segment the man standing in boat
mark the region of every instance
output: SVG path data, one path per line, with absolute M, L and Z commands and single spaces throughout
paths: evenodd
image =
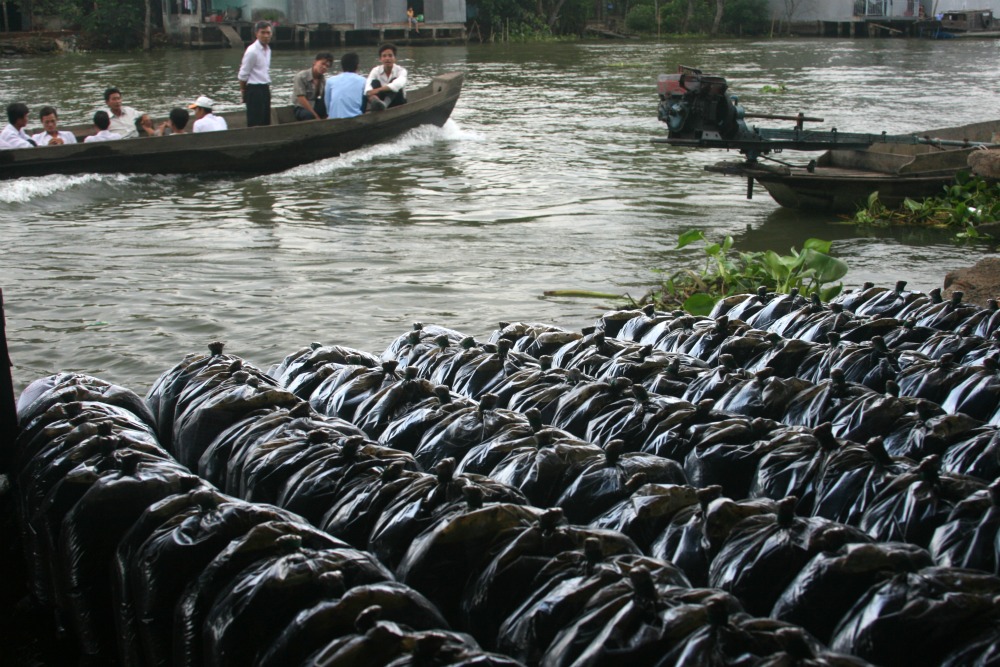
M 246 105 L 247 127 L 270 125 L 270 81 L 269 70 L 271 58 L 271 49 L 269 45 L 272 35 L 272 27 L 269 21 L 260 21 L 255 24 L 256 40 L 245 51 L 238 75 L 242 99 Z
M 105 90 L 105 101 L 108 106 L 107 110 L 110 120 L 110 131 L 116 134 L 121 138 L 133 138 L 138 137 L 135 121 L 142 115 L 133 108 L 123 105 L 121 92 L 115 86 Z
M 396 63 L 397 50 L 395 45 L 387 43 L 379 47 L 379 59 L 381 64 L 373 69 L 367 78 L 365 89 L 369 110 L 379 110 L 399 106 L 406 103 L 405 90 L 407 79 L 407 71 Z

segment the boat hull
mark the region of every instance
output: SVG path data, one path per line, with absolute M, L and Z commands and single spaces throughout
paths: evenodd
M 217 172 L 256 174 L 273 173 L 389 140 L 422 125 L 442 126 L 448 119 L 459 98 L 463 81 L 462 73 L 455 72 L 434 77 L 429 85 L 410 94 L 406 105 L 353 118 L 276 123 L 269 126 L 246 128 L 242 112 L 226 114 L 231 129 L 226 131 L 60 146 L 0 151 L 0 179 L 57 174 L 105 173 L 148 174 L 195 174 Z M 290 108 L 274 112 L 275 120 L 290 120 Z
M 788 208 L 849 213 L 867 205 L 871 195 L 877 192 L 880 202 L 889 207 L 897 207 L 907 199 L 921 199 L 941 195 L 944 188 L 952 183 L 959 172 L 968 169 L 968 155 L 977 149 L 966 145 L 926 144 L 885 144 L 874 145 L 866 149 L 839 149 L 826 151 L 808 167 L 774 166 L 760 163 L 726 162 L 706 167 L 707 171 L 748 178 L 763 186 L 776 202 Z M 981 142 L 996 145 L 1000 139 L 1000 121 L 995 120 L 958 127 L 930 130 L 918 135 L 954 142 Z

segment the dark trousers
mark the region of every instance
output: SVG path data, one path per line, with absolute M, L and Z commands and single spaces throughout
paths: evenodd
M 386 91 L 378 94 L 377 97 L 386 104 L 386 108 L 390 108 L 406 104 L 406 99 L 403 91 L 395 92 Z M 371 88 L 377 88 L 382 85 L 377 79 L 373 79 L 371 83 Z M 363 113 L 366 107 L 363 105 Z M 365 102 L 367 102 L 367 95 L 365 98 Z
M 247 84 L 246 89 L 246 100 L 247 126 L 250 127 L 255 126 L 270 125 L 270 105 L 271 99 L 270 92 L 270 88 L 268 84 Z

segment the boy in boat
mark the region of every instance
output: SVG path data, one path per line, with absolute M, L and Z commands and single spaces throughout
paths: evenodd
M 142 115 L 133 108 L 122 105 L 122 96 L 118 88 L 112 87 L 106 90 L 104 96 L 111 124 L 109 129 L 123 138 L 134 138 L 139 136 L 134 122 Z
M 258 21 L 255 25 L 256 41 L 246 48 L 238 74 L 242 99 L 246 105 L 247 127 L 270 125 L 271 102 L 269 69 L 271 58 L 271 50 L 269 45 L 272 35 L 272 27 L 269 21 Z
M 195 133 L 227 130 L 228 126 L 225 119 L 212 113 L 212 109 L 214 105 L 214 101 L 206 96 L 200 96 L 188 107 L 194 111 L 195 120 L 191 129 Z
M 298 72 L 295 76 L 293 82 L 293 111 L 296 119 L 300 121 L 327 118 L 327 110 L 323 97 L 326 85 L 326 73 L 332 65 L 333 57 L 331 53 L 318 53 L 315 58 L 311 68 Z
M 101 110 L 95 113 L 93 119 L 94 124 L 98 131 L 94 134 L 85 138 L 84 143 L 101 142 L 105 141 L 118 140 L 122 138 L 119 134 L 109 130 L 111 122 L 110 117 L 107 111 Z
M 58 118 L 56 109 L 51 106 L 45 106 L 40 111 L 40 119 L 44 128 L 43 131 L 32 136 L 32 140 L 39 146 L 51 146 L 77 143 L 75 135 L 71 132 L 58 130 Z
M 157 136 L 170 136 L 188 133 L 187 127 L 190 117 L 189 110 L 178 107 L 174 107 L 170 112 L 168 116 L 168 120 L 163 122 L 156 132 Z
M 330 118 L 348 118 L 358 116 L 364 112 L 366 79 L 357 73 L 360 62 L 358 54 L 353 52 L 347 52 L 341 58 L 342 73 L 331 78 L 326 84 L 325 97 L 325 102 Z
M 0 148 L 15 148 L 34 147 L 35 143 L 27 134 L 24 129 L 28 121 L 29 108 L 24 102 L 16 102 L 8 105 L 7 110 L 8 124 L 0 133 Z
M 372 69 L 367 79 L 365 90 L 369 109 L 374 111 L 399 106 L 406 103 L 405 90 L 407 79 L 407 71 L 396 63 L 397 50 L 395 45 L 387 43 L 379 47 L 379 59 L 381 64 Z

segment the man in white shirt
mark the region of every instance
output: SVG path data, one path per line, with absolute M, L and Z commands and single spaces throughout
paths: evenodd
M 45 106 L 40 111 L 40 117 L 44 130 L 32 136 L 32 140 L 39 146 L 51 146 L 77 143 L 75 135 L 71 132 L 58 130 L 58 118 L 56 109 L 51 106 Z
M 379 59 L 381 64 L 373 69 L 368 76 L 364 92 L 367 97 L 368 109 L 373 110 L 379 110 L 401 105 L 406 103 L 405 88 L 407 81 L 407 73 L 405 68 L 395 64 L 397 52 L 396 45 L 387 43 L 379 47 Z
M 141 115 L 137 110 L 122 104 L 122 97 L 119 89 L 113 87 L 107 89 L 104 94 L 106 103 L 108 107 L 107 111 L 111 122 L 110 131 L 117 134 L 122 138 L 132 138 L 139 137 L 135 122 Z
M 110 124 L 110 115 L 105 111 L 101 110 L 96 112 L 93 119 L 94 124 L 98 130 L 96 134 L 89 136 L 84 139 L 84 143 L 101 142 L 121 139 L 122 137 L 118 134 L 109 130 Z
M 192 127 L 194 133 L 217 131 L 227 130 L 228 126 L 225 119 L 212 113 L 212 109 L 214 105 L 214 101 L 206 96 L 200 96 L 188 107 L 194 111 L 195 120 Z
M 9 124 L 0 131 L 0 148 L 17 148 L 34 147 L 35 143 L 30 138 L 25 131 L 29 110 L 28 106 L 22 102 L 8 104 L 7 113 Z
M 270 82 L 269 69 L 272 49 L 268 46 L 272 36 L 272 27 L 269 21 L 260 21 L 255 24 L 256 40 L 245 51 L 238 74 L 242 99 L 246 105 L 247 127 L 270 125 Z

